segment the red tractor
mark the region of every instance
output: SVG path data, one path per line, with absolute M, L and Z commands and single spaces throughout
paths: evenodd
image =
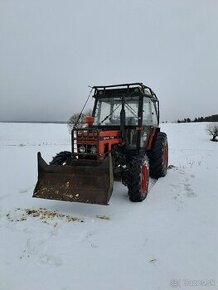
M 151 89 L 141 83 L 131 83 L 127 84 L 104 86 L 94 86 L 94 96 L 95 101 L 92 116 L 85 117 L 86 126 L 75 126 L 71 133 L 72 141 L 72 152 L 65 151 L 58 153 L 48 165 L 42 158 L 40 153 L 38 153 L 38 181 L 32 197 L 98 204 L 108 204 L 110 198 L 112 193 L 114 180 L 119 180 L 128 187 L 128 191 L 129 199 L 134 202 L 139 202 L 145 199 L 148 192 L 149 176 L 156 179 L 167 175 L 168 159 L 168 148 L 167 135 L 159 130 L 159 102 L 157 97 Z

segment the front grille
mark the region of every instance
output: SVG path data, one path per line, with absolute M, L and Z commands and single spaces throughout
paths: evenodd
M 84 129 L 75 129 L 72 133 L 72 150 L 74 155 L 79 156 L 84 156 L 84 157 L 88 155 L 91 156 L 98 156 L 99 150 L 99 134 L 100 130 L 96 129 L 86 128 L 82 128 Z M 80 146 L 84 146 L 85 150 L 85 152 L 83 153 L 79 152 L 79 148 Z M 96 153 L 92 154 L 91 149 L 92 146 L 96 146 L 97 150 L 96 149 Z

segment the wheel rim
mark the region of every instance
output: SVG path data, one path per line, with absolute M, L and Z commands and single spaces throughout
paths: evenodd
M 167 170 L 168 164 L 168 145 L 167 143 L 164 147 L 164 150 L 163 159 L 164 166 Z
M 149 171 L 148 164 L 146 162 L 142 165 L 141 172 L 141 188 L 140 186 L 141 192 L 142 194 L 146 194 L 148 190 L 149 176 Z

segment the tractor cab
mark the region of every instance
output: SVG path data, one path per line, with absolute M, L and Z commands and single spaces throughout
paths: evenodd
M 104 95 L 104 91 L 97 91 L 94 95 L 95 100 L 95 104 L 93 114 L 95 117 L 94 125 L 97 126 L 121 126 L 120 112 L 122 108 L 122 105 L 124 105 L 125 115 L 125 125 L 128 126 L 158 126 L 158 110 L 156 105 L 157 99 L 152 96 L 148 91 L 141 92 L 137 87 L 134 92 L 130 93 L 127 91 L 123 94 L 118 91 L 120 90 L 109 90 L 106 95 L 106 98 Z
M 93 112 L 94 120 L 93 126 L 103 130 L 121 130 L 123 141 L 128 149 L 139 149 L 144 146 L 147 141 L 147 137 L 151 129 L 158 127 L 159 121 L 159 103 L 157 98 L 153 91 L 149 88 L 140 83 L 132 84 L 101 87 L 94 87 L 95 91 L 94 95 L 95 101 Z

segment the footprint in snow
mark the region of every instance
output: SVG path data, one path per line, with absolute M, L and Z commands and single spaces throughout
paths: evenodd
M 195 197 L 197 196 L 195 192 L 193 190 L 190 183 L 189 184 L 189 179 L 187 178 L 185 179 L 184 188 L 185 192 L 187 197 Z
M 41 255 L 39 256 L 39 260 L 40 264 L 45 264 L 57 266 L 57 267 L 62 265 L 63 263 L 61 258 L 60 257 L 56 257 L 51 255 L 44 254 L 46 255 Z
M 82 235 L 81 242 L 88 242 L 91 247 L 93 248 L 97 248 L 98 246 L 93 242 L 92 238 L 95 234 L 95 231 L 90 231 L 88 232 L 84 232 Z
M 149 260 L 150 263 L 154 263 L 158 260 L 155 258 L 153 258 Z
M 179 188 L 179 185 L 175 184 L 170 184 L 170 187 L 175 188 Z
M 26 193 L 31 189 L 29 188 L 25 188 L 27 189 L 22 189 L 18 192 L 22 194 L 24 193 Z
M 37 255 L 40 249 L 44 246 L 45 242 L 46 241 L 38 240 L 33 240 L 30 238 L 28 238 L 26 242 L 25 248 L 23 252 L 23 258 L 24 256 L 29 257 L 33 255 Z
M 196 197 L 197 195 L 192 189 L 190 184 L 184 184 L 184 186 L 186 193 L 187 197 Z

